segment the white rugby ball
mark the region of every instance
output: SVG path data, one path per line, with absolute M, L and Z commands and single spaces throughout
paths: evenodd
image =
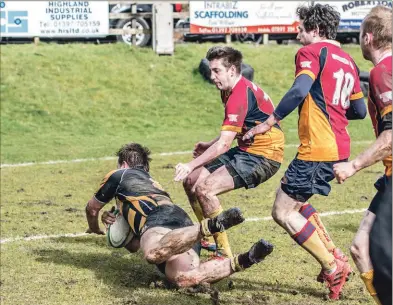
M 125 246 L 126 245 L 131 241 L 134 236 L 132 229 L 124 218 L 119 212 L 117 209 L 114 213 L 116 216 L 116 221 L 112 224 L 108 226 L 107 235 L 107 240 L 109 245 L 115 248 L 120 248 Z

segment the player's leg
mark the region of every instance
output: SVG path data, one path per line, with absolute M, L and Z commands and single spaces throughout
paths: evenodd
M 369 253 L 369 242 L 370 232 L 375 219 L 375 214 L 369 210 L 367 210 L 361 222 L 358 230 L 353 241 L 350 249 L 352 257 L 357 267 L 360 272 L 360 277 L 364 282 L 367 289 L 371 296 L 375 299 L 378 305 L 379 300 L 377 298 L 375 289 L 372 283 L 373 277 L 374 272 Z
M 305 202 L 300 209 L 299 212 L 301 214 L 313 224 L 321 240 L 324 244 L 328 251 L 332 253 L 335 258 L 341 260 L 349 265 L 349 261 L 348 256 L 345 255 L 334 243 L 322 221 L 319 214 L 309 202 Z M 323 271 L 322 269 L 317 277 L 317 281 L 323 283 Z M 350 269 L 350 274 L 353 272 L 351 267 Z
M 196 285 L 203 282 L 212 283 L 216 282 L 234 273 L 250 268 L 251 266 L 260 262 L 273 251 L 273 245 L 263 240 L 261 240 L 254 244 L 249 251 L 231 258 L 214 259 L 203 263 L 200 263 L 195 251 L 191 250 L 192 253 L 186 253 L 175 256 L 168 260 L 166 265 L 165 272 L 168 279 L 181 287 L 188 287 Z
M 195 194 L 195 190 L 196 186 L 199 182 L 203 180 L 209 175 L 210 175 L 210 172 L 208 171 L 203 167 L 199 168 L 198 168 L 191 173 L 183 182 L 183 187 L 188 198 L 190 204 L 199 222 L 201 222 L 203 218 L 203 213 L 199 203 Z
M 337 299 L 350 270 L 348 264 L 336 259 L 327 249 L 320 238 L 314 225 L 299 212 L 300 207 L 314 194 L 319 194 L 327 196 L 330 191 L 330 186 L 328 182 L 334 177 L 332 169 L 332 164 L 326 164 L 322 162 L 311 162 L 294 159 L 288 168 L 283 179 L 274 204 L 272 215 L 276 222 L 282 226 L 292 237 L 295 241 L 316 258 L 321 265 L 323 270 L 322 277 L 327 280 L 330 291 L 329 297 L 333 299 Z
M 211 175 L 199 183 L 196 188 L 196 194 L 198 199 L 201 204 L 205 217 L 213 217 L 223 211 L 217 195 L 243 187 L 247 188 L 252 188 L 267 180 L 277 172 L 281 164 L 267 159 L 262 156 L 255 156 L 242 151 L 237 146 L 218 158 L 214 163 L 220 162 L 224 165 L 216 169 L 215 167 L 213 172 L 210 166 L 207 166 L 207 169 L 212 172 Z M 232 256 L 227 237 L 225 233 L 220 233 L 215 236 L 218 250 L 223 254 L 228 256 Z
M 322 221 L 319 214 L 316 210 L 309 202 L 305 202 L 301 207 L 299 211 L 300 215 L 301 214 L 313 224 L 317 231 L 320 238 L 328 250 L 333 253 L 336 248 L 336 247 L 328 233 L 327 230 Z
M 172 220 L 167 221 L 168 227 L 164 223 L 159 226 L 152 226 L 147 221 L 147 229 L 143 234 L 141 238 L 141 248 L 147 261 L 153 264 L 160 264 L 166 261 L 173 256 L 187 251 L 193 247 L 199 241 L 202 236 L 208 236 L 228 229 L 244 221 L 241 211 L 237 208 L 232 208 L 223 212 L 215 218 L 202 220 L 202 224 L 191 225 L 187 222 L 181 222 L 173 223 Z M 177 214 L 184 211 L 178 207 L 174 206 L 160 206 L 165 208 L 168 212 L 163 211 L 161 218 L 165 214 L 173 217 Z M 175 229 L 171 229 L 172 226 L 179 227 Z M 174 211 L 169 211 L 172 207 Z
M 383 305 L 388 304 L 392 304 L 392 176 L 387 177 L 385 176 L 376 183 L 378 191 L 372 202 L 377 202 L 377 207 L 375 211 L 376 218 L 371 229 L 369 243 L 370 241 L 370 255 L 374 272 L 373 286 L 374 286 L 380 301 Z
M 201 222 L 204 218 L 202 209 L 200 204 L 195 194 L 195 189 L 197 184 L 211 174 L 205 167 L 200 167 L 193 171 L 183 182 L 183 187 L 188 198 L 190 204 L 196 216 L 198 221 Z M 204 237 L 201 241 L 201 245 L 203 249 L 210 251 L 216 251 L 216 245 L 212 237 Z

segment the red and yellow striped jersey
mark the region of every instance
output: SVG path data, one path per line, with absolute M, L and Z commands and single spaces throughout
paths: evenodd
M 257 155 L 261 155 L 271 160 L 276 161 L 281 163 L 283 159 L 284 143 L 284 135 L 279 125 L 275 124 L 270 131 L 265 134 L 256 135 L 253 139 L 246 141 L 241 140 L 244 134 L 253 127 L 265 121 L 274 111 L 274 106 L 268 94 L 252 82 L 242 76 L 230 92 L 221 91 L 221 95 L 222 101 L 225 107 L 225 116 L 221 130 L 233 131 L 237 132 L 238 145 L 241 150 Z
M 370 71 L 369 86 L 368 108 L 376 137 L 378 137 L 383 131 L 385 126 L 389 125 L 391 130 L 392 96 L 392 54 L 384 58 Z M 388 177 L 392 175 L 392 155 L 382 161 L 385 166 L 385 173 Z
M 346 159 L 350 156 L 350 138 L 346 128 L 349 123 L 345 115 L 351 101 L 364 97 L 360 88 L 359 71 L 353 59 L 341 49 L 339 44 L 334 41 L 323 41 L 302 47 L 296 54 L 296 77 L 303 74 L 309 75 L 314 81 L 309 93 L 299 107 L 299 113 L 298 132 L 300 140 L 297 159 L 308 161 L 336 161 Z

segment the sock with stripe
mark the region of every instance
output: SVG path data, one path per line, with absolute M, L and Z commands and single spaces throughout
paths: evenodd
M 306 223 L 300 231 L 291 237 L 297 242 L 297 243 L 315 257 L 321 265 L 324 270 L 329 273 L 335 270 L 336 266 L 335 259 L 333 255 L 327 249 L 319 237 L 318 233 L 317 233 L 316 229 L 310 221 L 307 221 Z
M 299 212 L 302 216 L 311 222 L 316 229 L 317 232 L 321 240 L 327 249 L 331 252 L 333 252 L 333 251 L 336 247 L 329 235 L 324 225 L 323 224 L 319 215 L 312 205 L 306 202 L 303 205 L 300 209 Z
M 204 220 L 201 223 L 201 230 L 203 234 L 203 235 L 208 236 L 208 234 L 204 234 L 204 232 L 209 232 L 214 235 L 213 236 L 217 246 L 217 252 L 224 255 L 228 257 L 233 257 L 232 252 L 230 248 L 228 238 L 226 232 L 215 232 L 215 227 L 211 220 L 215 217 L 222 213 L 223 210 L 220 206 L 220 208 L 209 215 L 208 216 L 208 221 Z

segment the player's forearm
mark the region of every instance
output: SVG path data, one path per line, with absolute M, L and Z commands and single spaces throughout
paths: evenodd
M 209 145 L 210 146 L 211 146 L 215 143 L 220 139 L 220 136 L 217 136 L 217 137 L 209 142 L 208 141 Z
M 90 201 L 89 201 L 86 206 L 85 210 L 86 214 L 86 218 L 90 229 L 94 231 L 96 231 L 100 229 L 99 226 L 99 222 L 98 218 L 99 216 L 99 212 L 102 208 L 102 206 L 95 206 L 95 204 Z
M 88 206 L 86 206 L 86 217 L 88 224 L 89 228 L 93 231 L 98 231 L 100 229 L 99 226 L 98 217 L 98 213 L 95 215 L 91 214 L 89 210 L 88 211 Z
M 370 147 L 352 161 L 354 168 L 359 171 L 378 162 L 383 160 L 388 157 L 392 155 L 392 130 L 384 130 L 379 136 L 372 146 Z
M 365 118 L 367 114 L 367 110 L 363 98 L 361 98 L 351 102 L 350 107 L 347 109 L 346 114 L 346 118 L 349 120 L 356 120 L 363 119 Z
M 190 164 L 193 168 L 197 168 L 202 166 L 208 163 L 216 158 L 220 155 L 228 151 L 231 145 L 232 144 L 225 141 L 219 140 L 218 140 L 211 146 L 201 155 L 192 161 L 191 160 Z

